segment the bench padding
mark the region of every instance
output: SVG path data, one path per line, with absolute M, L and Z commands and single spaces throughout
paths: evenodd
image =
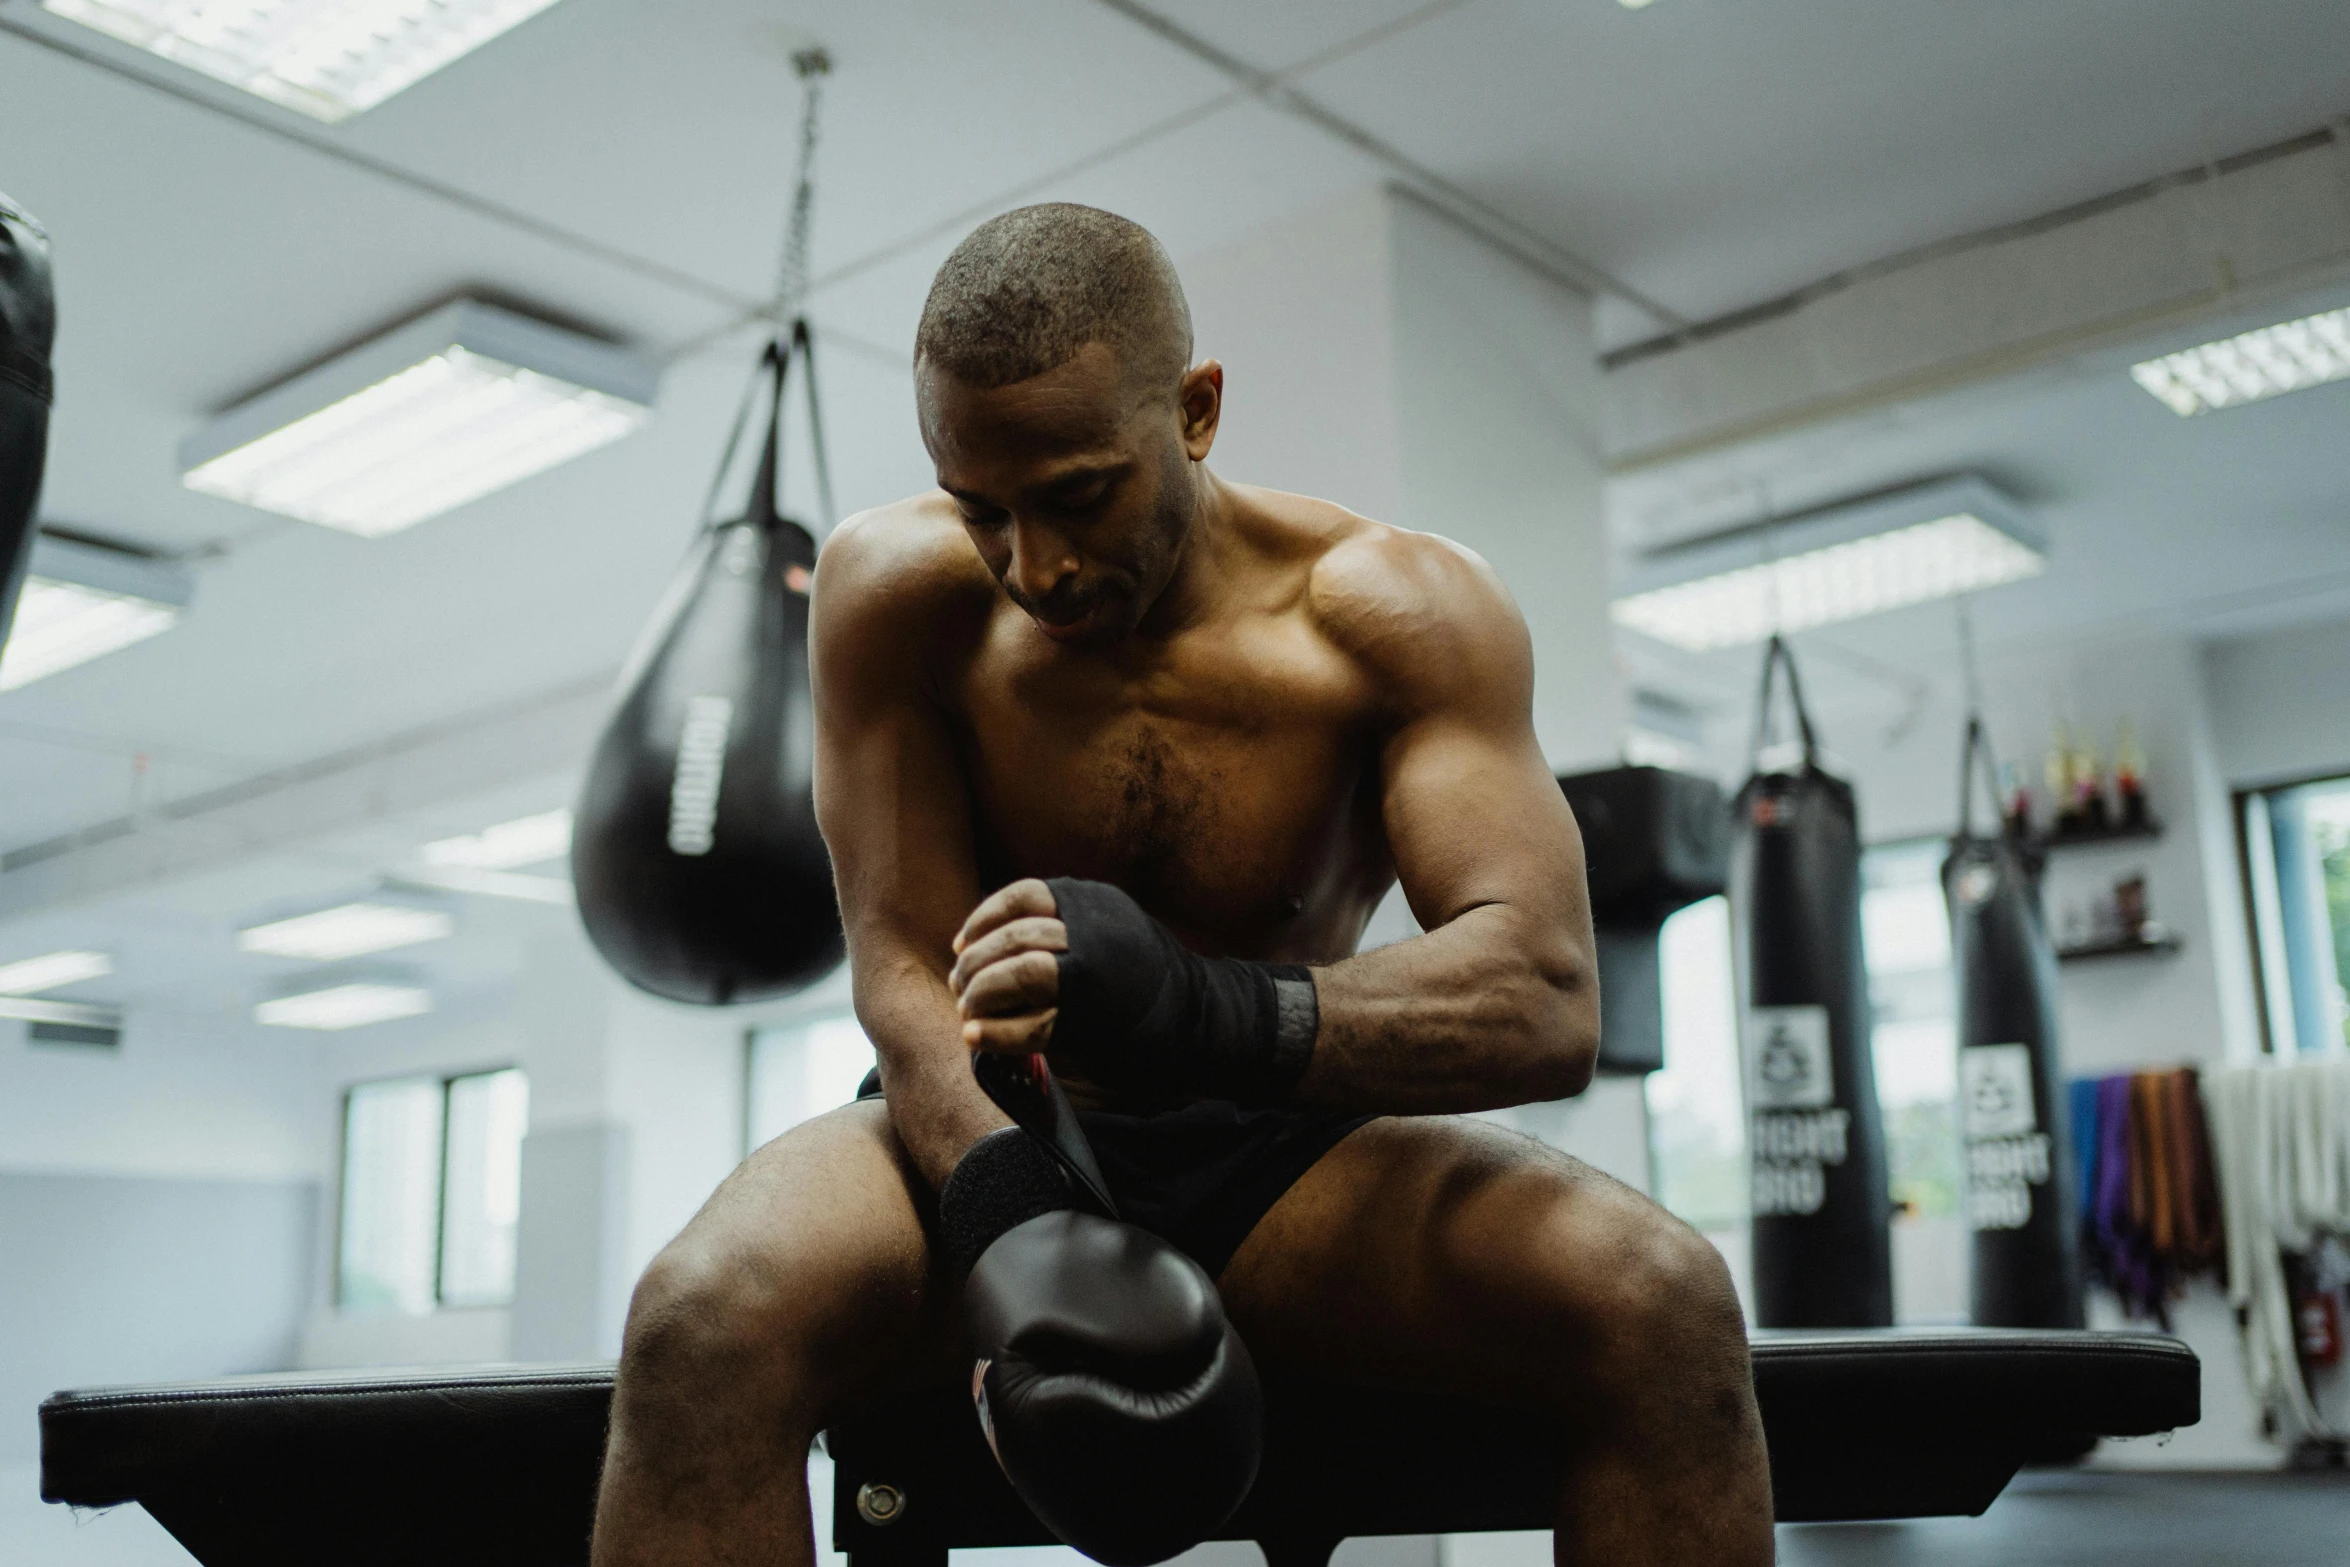
M 43 1497 L 93 1507 L 138 1500 L 207 1567 L 310 1563 L 508 1567 L 583 1563 L 611 1388 L 609 1365 L 271 1376 L 57 1394 L 41 1406 Z M 1869 1518 L 1981 1512 L 2024 1460 L 2103 1436 L 2144 1435 L 2196 1421 L 2200 1369 L 2177 1340 L 2137 1334 L 1891 1330 L 1757 1335 L 1755 1363 L 1782 1519 Z M 1471 1402 L 1268 1377 L 1268 1457 L 1255 1492 L 1226 1531 L 1301 1560 L 1345 1535 L 1547 1527 L 1562 1431 L 1538 1416 Z M 1048 1542 L 987 1457 L 964 1393 L 943 1389 L 903 1396 L 834 1430 L 836 1543 L 873 1563 L 937 1561 L 947 1547 Z M 865 1523 L 853 1505 L 858 1487 L 875 1481 L 897 1487 L 906 1505 L 887 1528 Z

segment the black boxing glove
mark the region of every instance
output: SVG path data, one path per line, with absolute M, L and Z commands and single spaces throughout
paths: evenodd
M 1055 1060 L 1105 1086 L 1153 1098 L 1212 1097 L 1258 1106 L 1283 1102 L 1309 1063 L 1320 1021 L 1314 982 L 1307 967 L 1201 956 L 1190 951 L 1123 891 L 1105 883 L 1069 878 L 1047 879 L 1069 946 L 1058 958 L 1058 1009 L 1049 1047 Z
M 965 1282 L 964 1320 L 974 1354 L 973 1393 L 982 1427 L 1001 1467 L 1024 1502 L 1061 1540 L 1108 1567 L 1146 1567 L 1200 1544 L 1233 1514 L 1252 1486 L 1262 1454 L 1262 1396 L 1253 1361 L 1224 1314 L 1214 1284 L 1196 1263 L 1158 1238 L 1133 1226 L 1076 1211 L 1057 1211 L 1019 1223 L 986 1248 Z

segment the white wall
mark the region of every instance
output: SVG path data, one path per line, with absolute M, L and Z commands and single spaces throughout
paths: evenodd
M 1226 248 L 1180 258 L 1178 268 L 1193 315 L 1195 358 L 1217 358 L 1226 374 L 1224 420 L 1208 464 L 1225 479 L 1319 496 L 1379 520 L 1400 518 L 1403 484 L 1395 417 L 1396 347 L 1387 326 L 1393 310 L 1393 280 L 1386 247 L 1391 204 L 1383 191 L 1369 189 L 1260 231 Z
M 1460 541 L 1484 555 L 1515 596 L 1532 636 L 1536 670 L 1535 727 L 1554 772 L 1575 772 L 1618 763 L 1629 706 L 1611 646 L 1603 469 L 1597 435 L 1601 396 L 1588 300 L 1523 266 L 1409 197 L 1390 193 L 1398 445 L 1403 467 L 1403 507 L 1391 520 Z
M 2227 782 L 2240 787 L 2321 775 L 2350 773 L 2350 619 L 2216 642 L 2204 649 L 2204 671 L 2216 760 Z
M 0 1170 L 196 1178 L 317 1179 L 331 1158 L 332 1128 L 319 1126 L 311 1113 L 316 1048 L 313 1037 L 259 1028 L 232 1018 L 133 1010 L 116 1050 L 32 1045 L 21 1022 L 0 1020 Z

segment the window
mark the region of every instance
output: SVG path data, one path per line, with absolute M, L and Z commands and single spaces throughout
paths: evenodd
M 1749 1207 L 1732 948 L 1727 899 L 1715 896 L 1692 905 L 1670 916 L 1659 933 L 1664 1067 L 1646 1079 L 1656 1195 L 1666 1208 L 1700 1230 L 1734 1229 L 1745 1222 Z
M 1863 856 L 1863 928 L 1874 1016 L 1873 1057 L 1887 1137 L 1892 1195 L 1911 1215 L 1936 1216 L 1958 1212 L 1960 1163 L 1955 1111 L 1955 1027 L 1949 929 L 1938 876 L 1945 841 L 1929 838 L 1869 849 Z M 1720 1231 L 1745 1223 L 1749 1204 L 1729 905 L 1715 897 L 1672 915 L 1660 933 L 1665 1066 L 1646 1081 L 1656 1190 L 1665 1207 L 1702 1230 Z
M 1940 1217 L 1959 1212 L 1961 1157 L 1956 1112 L 1956 1015 L 1950 927 L 1939 874 L 1948 842 L 1933 837 L 1886 845 L 1864 851 L 1862 921 L 1873 1021 L 1872 1056 L 1887 1145 L 1890 1188 L 1894 1202 L 1912 1217 Z
M 455 1076 L 406 1078 L 354 1086 L 345 1099 L 342 1188 L 337 1265 L 337 1303 L 351 1313 L 424 1313 L 439 1307 L 499 1306 L 512 1301 L 520 1188 L 521 1145 L 528 1119 L 527 1078 L 519 1068 Z
M 746 1110 L 746 1149 L 754 1149 L 813 1116 L 850 1102 L 867 1072 L 875 1065 L 876 1053 L 852 1014 L 843 1012 L 752 1031 L 748 1043 Z
M 2350 1041 L 2350 863 L 2350 778 L 2337 778 L 2243 795 L 2240 819 L 2270 1049 L 2284 1055 L 2341 1051 Z

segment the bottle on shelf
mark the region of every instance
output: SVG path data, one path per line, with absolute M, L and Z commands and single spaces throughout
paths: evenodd
M 2053 813 L 2051 832 L 2056 835 L 2078 830 L 2081 825 L 2075 767 L 2076 752 L 2067 726 L 2061 718 L 2055 724 L 2043 771 Z
M 2020 768 L 2011 760 L 2000 763 L 2000 783 L 2003 815 L 2006 828 L 2013 841 L 2029 843 L 2032 833 L 2030 792 L 2023 783 Z
M 2111 818 L 2104 787 L 2101 761 L 2087 727 L 2083 725 L 2076 733 L 2078 744 L 2073 763 L 2073 781 L 2077 806 L 2077 819 L 2081 827 L 2094 833 L 2109 828 Z
M 2151 818 L 2144 790 L 2145 755 L 2139 744 L 2133 723 L 2125 717 L 2118 727 L 2115 746 L 2114 768 L 2119 824 L 2126 829 L 2142 829 L 2150 826 Z

